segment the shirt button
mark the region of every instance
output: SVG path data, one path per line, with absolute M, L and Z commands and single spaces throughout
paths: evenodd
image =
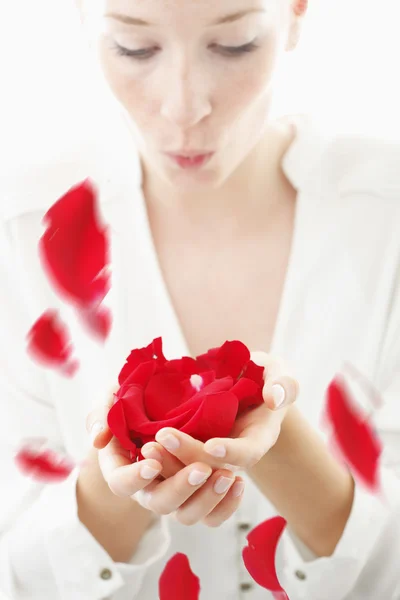
M 252 589 L 253 588 L 253 584 L 248 582 L 244 582 L 240 584 L 240 590 L 243 591 L 248 591 Z
M 100 576 L 103 580 L 108 580 L 112 578 L 112 572 L 110 569 L 106 568 L 102 569 Z
M 238 524 L 238 529 L 242 531 L 247 531 L 249 530 L 251 526 L 250 524 L 246 522 L 243 522 Z
M 300 580 L 304 580 L 306 579 L 306 575 L 303 571 L 299 570 L 296 570 L 295 572 L 295 576 Z

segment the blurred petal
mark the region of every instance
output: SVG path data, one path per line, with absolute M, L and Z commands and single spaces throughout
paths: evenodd
M 277 546 L 286 524 L 286 520 L 278 516 L 265 521 L 253 529 L 247 536 L 248 545 L 243 550 L 242 555 L 245 566 L 252 578 L 262 587 L 272 592 L 276 600 L 289 600 L 288 596 L 279 583 L 276 572 L 275 563 L 275 559 Z
M 109 308 L 102 306 L 97 307 L 84 310 L 79 310 L 79 315 L 85 326 L 98 338 L 103 341 L 107 338 L 110 332 L 112 324 L 112 316 Z
M 98 307 L 110 289 L 109 250 L 108 229 L 99 224 L 96 191 L 88 178 L 65 193 L 47 212 L 43 220 L 46 226 L 46 230 L 39 243 L 39 251 L 42 262 L 48 276 L 58 293 L 65 299 L 84 311 Z M 95 330 L 106 334 L 110 319 L 102 313 L 94 318 Z
M 159 580 L 159 600 L 199 600 L 200 588 L 200 580 L 191 570 L 189 559 L 185 554 L 177 553 L 168 561 Z
M 32 446 L 28 445 L 24 445 L 20 448 L 15 456 L 15 463 L 23 474 L 37 481 L 48 483 L 57 483 L 66 479 L 76 465 L 68 458 L 60 455 L 49 449 L 37 448 L 34 443 Z
M 361 408 L 357 406 L 348 389 L 343 379 L 336 377 L 331 383 L 327 389 L 325 416 L 331 427 L 335 442 L 353 471 L 371 491 L 377 492 L 379 487 L 379 461 L 382 450 L 382 445 L 374 430 L 373 425 L 369 423 L 368 417 L 362 414 Z
M 46 366 L 58 369 L 67 376 L 73 376 L 79 365 L 78 361 L 72 359 L 72 353 L 73 349 L 72 344 L 69 338 L 69 333 L 66 326 L 62 323 L 55 310 L 48 310 L 35 322 L 28 333 L 27 337 L 28 343 L 27 350 L 33 359 Z

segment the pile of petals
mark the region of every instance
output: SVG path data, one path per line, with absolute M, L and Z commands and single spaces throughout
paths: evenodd
M 215 437 L 228 437 L 238 416 L 263 403 L 262 391 L 264 369 L 250 360 L 250 350 L 240 341 L 227 341 L 223 345 L 195 358 L 185 357 L 168 361 L 163 354 L 161 338 L 157 338 L 148 346 L 131 352 L 119 375 L 119 389 L 114 396 L 114 403 L 108 414 L 108 426 L 125 449 L 130 451 L 132 460 L 142 459 L 140 448 L 146 443 L 154 440 L 157 432 L 164 427 L 173 427 L 203 442 Z
M 101 225 L 99 221 L 96 187 L 87 179 L 70 189 L 50 207 L 43 219 L 46 229 L 39 242 L 39 255 L 46 274 L 55 290 L 63 300 L 73 306 L 85 327 L 100 340 L 105 340 L 109 334 L 112 322 L 111 313 L 102 303 L 110 288 L 111 282 L 110 273 L 108 228 Z M 76 372 L 77 362 L 71 363 L 72 344 L 68 341 L 69 334 L 66 326 L 61 326 L 61 318 L 58 314 L 57 327 L 54 311 L 49 310 L 39 317 L 28 333 L 29 349 L 30 355 L 43 364 L 56 367 L 64 374 L 70 376 Z

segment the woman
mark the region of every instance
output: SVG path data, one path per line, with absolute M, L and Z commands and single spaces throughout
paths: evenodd
M 1 374 L 2 387 L 2 473 L 7 482 L 2 499 L 0 589 L 13 598 L 84 600 L 152 600 L 158 597 L 158 579 L 168 559 L 177 552 L 185 552 L 201 582 L 201 598 L 248 599 L 273 598 L 251 580 L 240 559 L 249 529 L 278 513 L 288 521 L 277 551 L 277 578 L 292 600 L 399 599 L 397 515 L 400 504 L 400 483 L 396 475 L 400 445 L 399 378 L 400 335 L 399 146 L 378 140 L 328 137 L 316 131 L 310 119 L 296 117 L 274 122 L 269 116 L 275 70 L 283 53 L 295 48 L 307 4 L 301 0 L 220 0 L 216 2 L 81 0 L 79 9 L 106 83 L 134 134 L 129 154 L 98 144 L 99 155 L 82 165 L 81 175 L 92 177 L 99 187 L 101 208 L 112 233 L 113 288 L 106 300 L 114 315 L 113 331 L 103 348 L 83 336 L 72 312 L 62 309 L 82 364 L 75 378 L 66 380 L 29 362 L 20 340 L 43 309 L 60 304 L 44 277 L 36 252 L 44 210 L 80 178 L 61 161 L 53 168 L 15 182 L 3 197 L 1 229 L 3 249 L 2 337 Z M 142 448 L 147 460 L 131 465 L 105 424 L 110 395 L 123 362 L 132 348 L 143 346 L 162 335 L 166 356 L 197 355 L 232 338 L 263 354 L 253 356 L 266 367 L 265 401 L 241 439 L 213 440 L 204 445 L 172 429 L 158 433 L 157 441 Z M 386 402 L 374 421 L 385 447 L 382 483 L 388 503 L 366 492 L 330 453 L 320 423 L 325 389 L 346 359 L 370 377 Z M 23 436 L 44 437 L 79 461 L 89 460 L 60 485 L 46 487 L 19 476 L 12 464 L 12 449 Z M 273 356 L 282 356 L 290 367 L 285 370 Z

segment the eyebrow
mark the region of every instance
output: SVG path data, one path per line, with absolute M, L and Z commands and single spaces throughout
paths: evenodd
M 232 13 L 219 18 L 215 21 L 209 25 L 212 26 L 219 25 L 236 21 L 242 18 L 248 14 L 261 12 L 265 12 L 265 10 L 260 8 L 253 8 Z M 114 19 L 119 21 L 125 24 L 131 25 L 146 26 L 156 26 L 156 24 L 145 21 L 145 20 L 118 13 L 106 13 L 105 17 Z

